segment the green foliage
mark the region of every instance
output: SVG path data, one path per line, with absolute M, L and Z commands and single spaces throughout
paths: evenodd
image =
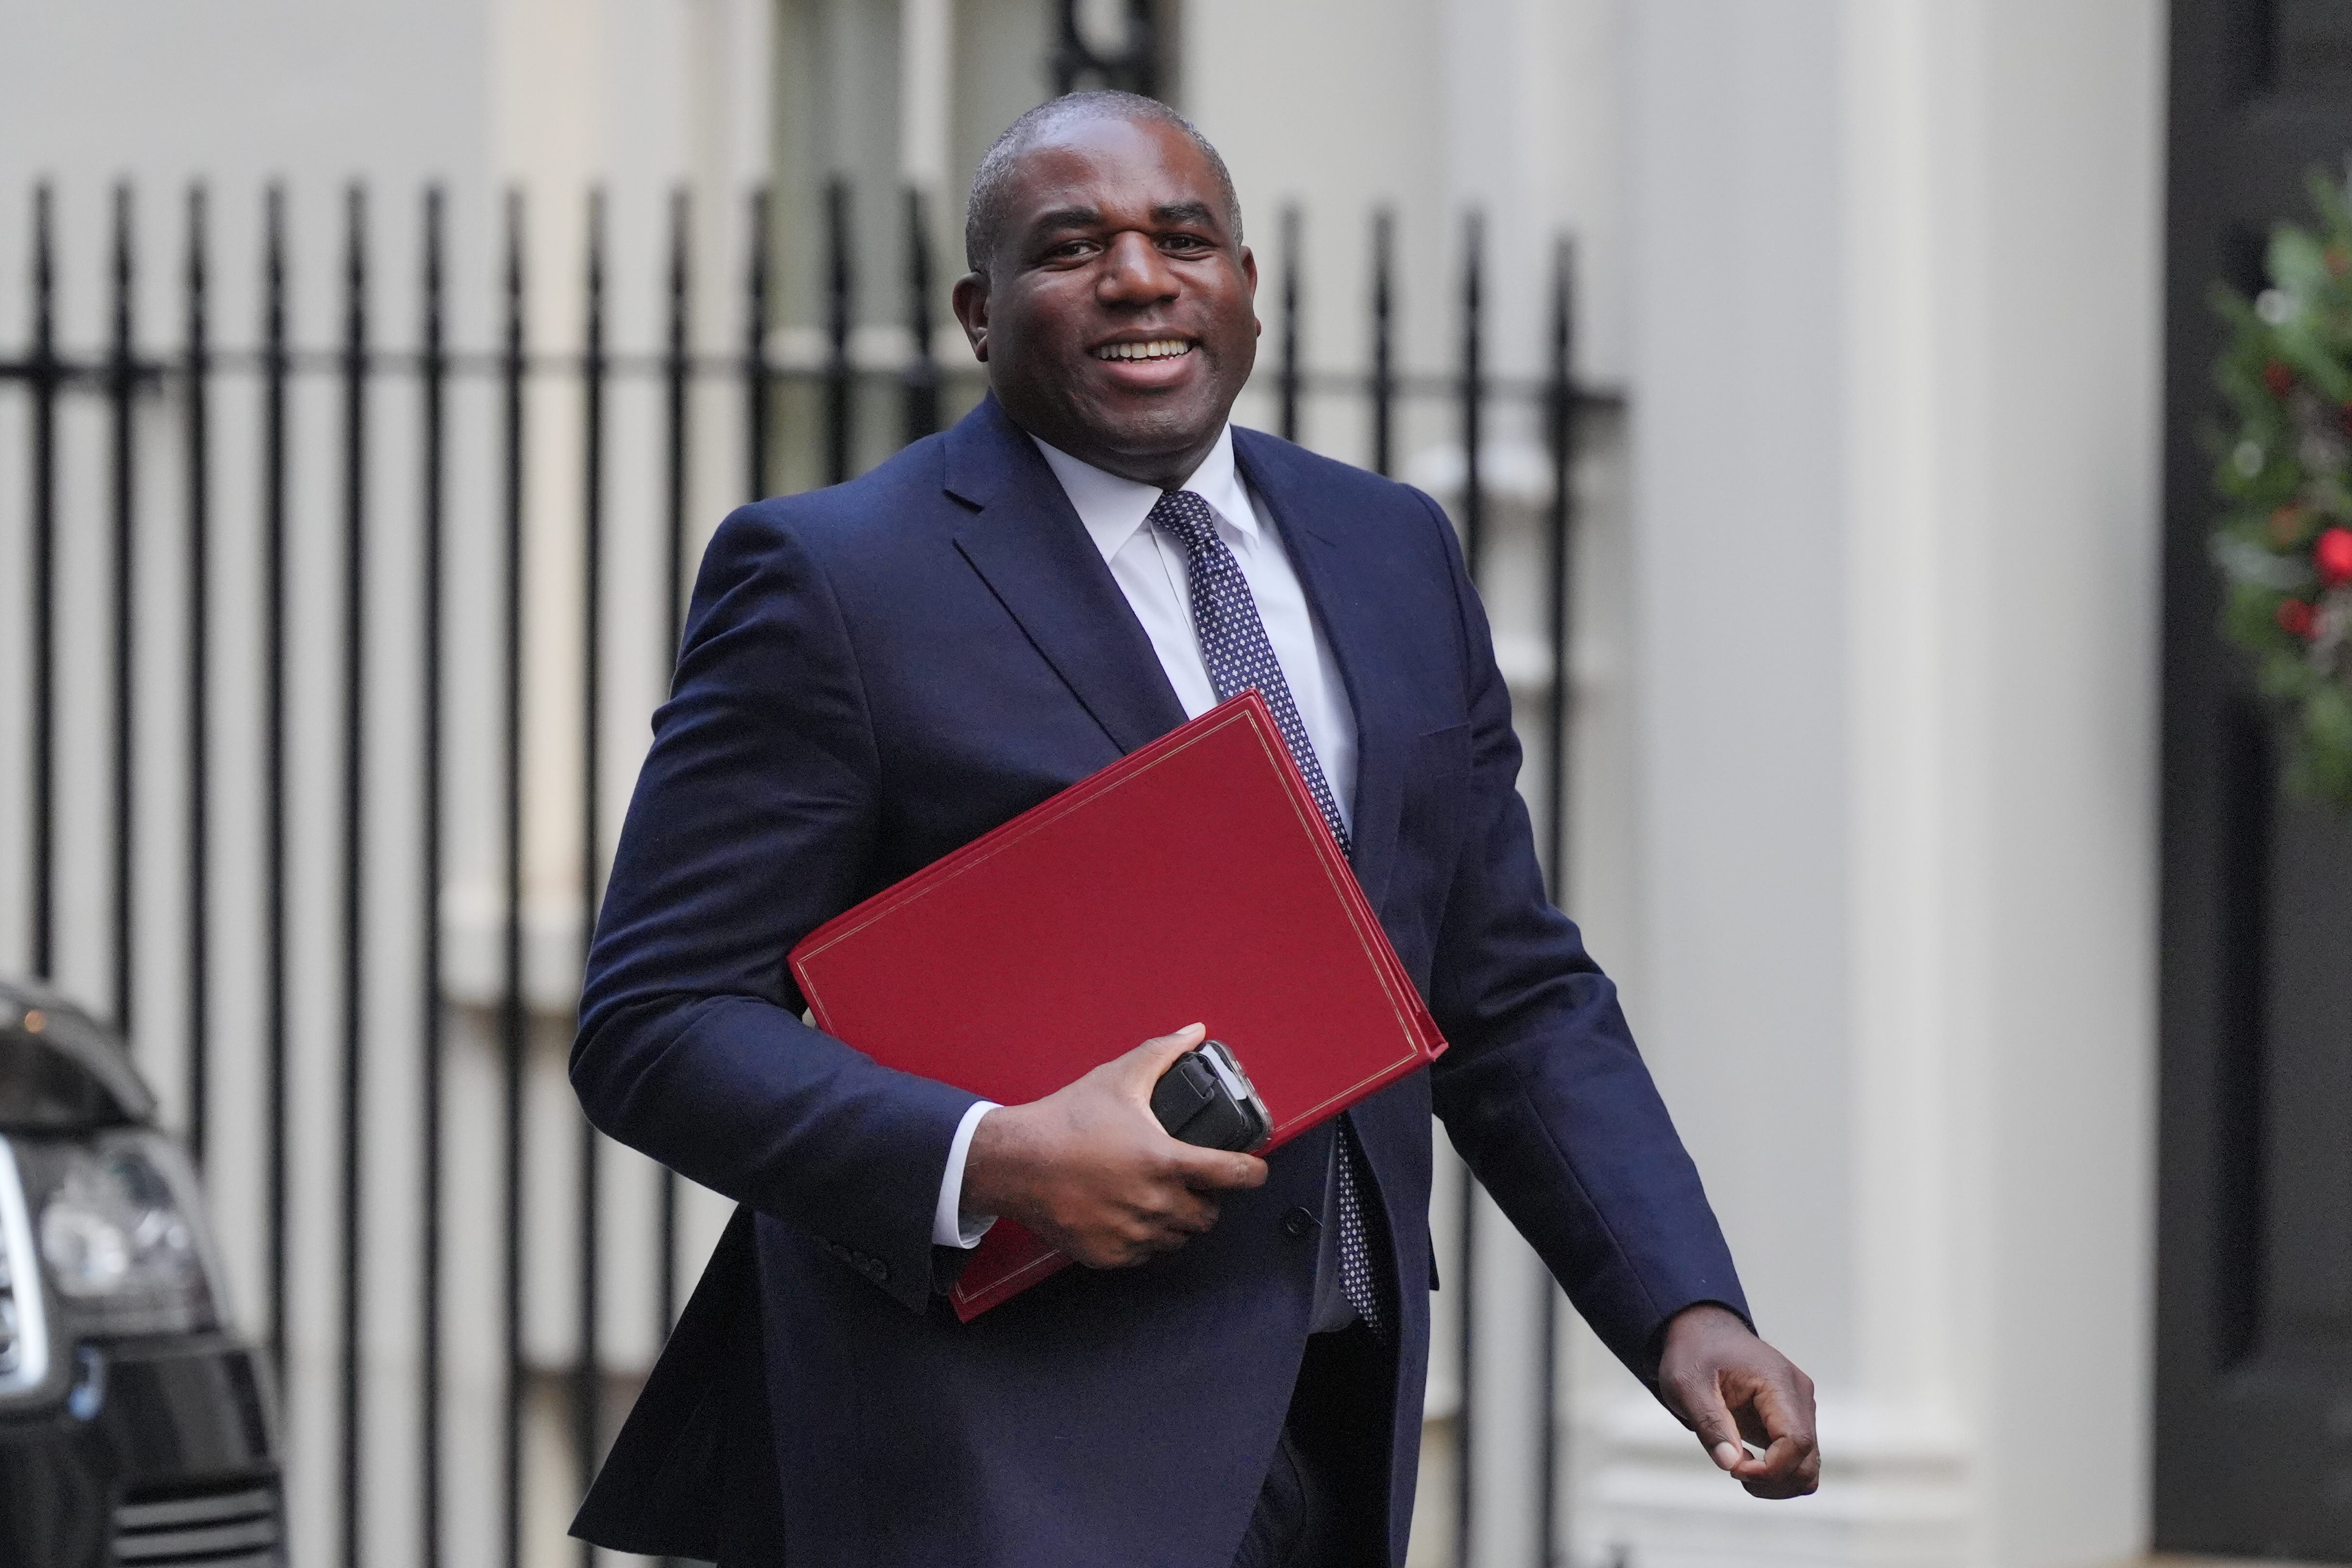
M 2315 683 L 2305 700 L 2303 714 L 2305 744 L 2298 750 L 2289 781 L 2303 792 L 2316 798 L 2340 803 L 2352 800 L 2352 690 L 2338 683 Z
M 2352 205 L 2325 173 L 2314 172 L 2307 182 L 2320 222 L 2316 231 L 2282 223 L 2273 232 L 2265 257 L 2269 286 L 2253 300 L 2218 286 L 2212 302 L 2231 330 L 2214 373 L 2230 420 L 2211 432 L 2215 490 L 2226 506 L 2210 536 L 2212 558 L 2227 582 L 2221 631 L 2252 658 L 2257 687 L 2274 704 L 2289 747 L 2287 783 L 2300 793 L 2352 813 L 2352 569 L 2342 564 L 2352 543 L 2340 531 L 2352 526 Z

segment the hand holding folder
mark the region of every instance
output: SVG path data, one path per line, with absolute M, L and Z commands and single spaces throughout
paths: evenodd
M 1300 777 L 1261 698 L 1244 691 L 814 931 L 790 954 L 793 970 L 817 1026 L 887 1064 L 1011 1105 L 1042 1099 L 1180 1020 L 1198 1019 L 1241 1058 L 1275 1121 L 1269 1151 L 1433 1059 L 1445 1047 Z M 1069 1261 L 1009 1219 L 990 1231 L 951 1295 L 965 1321 L 1045 1278 Z
M 1150 1040 L 1101 1065 L 1050 1097 L 993 1111 L 980 1124 L 965 1170 L 965 1208 L 1010 1217 L 1076 1261 L 1097 1268 L 1128 1267 L 1181 1246 L 1216 1223 L 1219 1193 L 1261 1186 L 1268 1174 L 1263 1161 L 1250 1154 L 1171 1142 L 1151 1107 L 1156 1087 L 1199 1046 L 1203 1034 L 1198 1025 Z

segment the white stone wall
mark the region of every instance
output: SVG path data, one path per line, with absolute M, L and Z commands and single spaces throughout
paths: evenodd
M 1820 1377 L 1831 1460 L 1821 1497 L 1796 1507 L 1738 1506 L 1637 1394 L 1588 1384 L 1590 1546 L 1628 1542 L 1638 1563 L 2089 1564 L 2123 1558 L 2144 1542 L 2148 1432 L 2162 7 L 1886 1 L 1752 5 L 1658 0 L 1634 7 L 1630 65 L 1643 857 L 1651 1053 L 1723 1214 L 1764 1327 Z
M 1309 212 L 1309 363 L 1366 362 L 1364 239 L 1370 209 L 1398 213 L 1403 363 L 1452 365 L 1461 213 L 1488 213 L 1491 345 L 1499 374 L 1537 370 L 1549 236 L 1572 230 L 1580 363 L 1632 397 L 1628 427 L 1602 421 L 1581 476 L 1572 906 L 1627 1006 L 1714 1194 L 1766 1331 L 1821 1379 L 1829 1481 L 1820 1500 L 1750 1507 L 1579 1329 L 1568 1432 L 1576 1564 L 2095 1564 L 2135 1551 L 2146 1529 L 2162 7 L 2152 0 L 1192 0 L 1184 9 L 1182 103 L 1231 161 L 1270 280 L 1286 200 Z M 159 343 L 173 323 L 178 184 L 202 173 L 215 187 L 219 332 L 245 341 L 258 184 L 289 182 L 297 217 L 298 338 L 328 342 L 338 192 L 356 174 L 374 183 L 380 254 L 415 247 L 414 191 L 428 177 L 452 188 L 464 336 L 488 338 L 496 192 L 534 191 L 535 338 L 573 341 L 580 194 L 593 178 L 614 191 L 616 331 L 646 343 L 662 192 L 685 180 L 698 192 L 698 332 L 732 342 L 741 192 L 790 137 L 772 82 L 813 62 L 777 62 L 762 0 L 0 1 L 0 345 L 23 321 L 26 183 L 55 177 L 69 339 L 99 341 L 104 184 L 140 181 L 147 267 L 141 311 Z M 898 166 L 953 189 L 1003 107 L 1041 89 L 996 67 L 1025 16 L 1011 0 L 877 0 L 874 34 L 908 79 L 964 83 L 942 113 L 898 105 Z M 1536 1277 L 1490 1209 L 1481 1273 L 1481 1563 L 1528 1561 Z M 1499 410 L 1486 458 L 1500 479 L 1492 596 L 1515 689 L 1531 712 L 1551 678 L 1532 616 L 1541 499 L 1531 425 Z M 462 1009 L 452 1069 L 453 1244 L 486 1259 L 492 1245 L 491 1059 Z M 569 741 L 537 732 L 534 966 L 551 1005 L 569 983 Z M 575 410 L 554 397 L 534 427 L 532 549 L 565 561 L 576 511 Z M 479 997 L 492 824 L 463 812 L 451 823 L 453 984 Z M 298 581 L 332 604 L 332 402 L 302 403 L 297 500 L 320 540 L 301 548 Z M 457 1549 L 487 1542 L 491 1366 L 456 1367 Z M 334 1003 L 324 949 L 305 947 L 299 1102 L 314 1145 L 330 1121 Z M 413 1065 L 388 1047 L 371 1080 L 386 1110 L 372 1173 L 383 1236 L 413 1176 L 405 1154 Z M 409 1555 L 404 1429 L 373 1429 L 372 1536 L 386 1562 Z M 180 1044 L 161 1000 L 177 984 L 168 919 L 148 934 L 142 1047 L 169 1101 Z M 1405 476 L 1444 489 L 1461 468 L 1453 413 L 1441 403 L 1408 412 L 1398 447 Z M 566 1110 L 551 1037 L 536 1092 L 535 1172 L 550 1193 L 569 1184 Z M 250 769 L 223 778 L 224 900 L 252 898 Z M 408 1379 L 409 1302 L 373 1304 L 376 1408 L 390 1411 Z M 331 824 L 298 823 L 306 942 L 324 942 Z M 223 519 L 250 518 L 250 412 L 223 403 Z M 533 644 L 540 711 L 562 716 L 573 633 L 542 616 Z M 329 1279 L 299 1280 L 309 1383 L 330 1389 Z M 705 419 L 698 516 L 733 494 L 732 418 Z M 1309 405 L 1309 443 L 1360 458 L 1361 414 L 1345 399 Z M 452 489 L 477 499 L 453 527 L 487 528 L 487 404 Z M 0 541 L 16 525 L 22 434 L 0 388 Z M 561 1410 L 551 1404 L 534 1496 L 547 1524 L 562 1510 Z M 70 494 L 71 572 L 93 573 L 101 495 Z M 298 1552 L 331 1541 L 330 1467 L 299 1497 Z M 405 949 L 370 1008 L 386 1041 L 406 1038 Z M 224 1029 L 255 1015 L 249 953 L 223 960 Z M 569 1282 L 568 1222 L 551 1197 L 534 1272 Z M 324 738 L 333 721 L 332 671 L 299 672 L 298 710 Z M 392 436 L 381 459 L 386 517 L 405 506 L 411 449 Z M 151 690 L 169 691 L 174 609 L 157 589 Z M 382 283 L 383 331 L 405 341 L 415 298 L 405 272 Z M 331 1258 L 331 1194 L 302 1194 L 310 1257 Z M 377 739 L 387 799 L 405 786 L 396 701 Z M 487 1311 L 494 1279 L 477 1268 L 453 1282 L 453 1313 Z M 1430 1495 L 1416 1562 L 1444 1561 L 1444 1499 Z M 298 1406 L 292 1435 L 325 1453 L 334 1413 Z M 615 1335 L 634 1344 L 642 1280 L 615 1289 Z M 93 474 L 100 427 L 78 414 L 70 473 Z M 466 683 L 452 717 L 469 734 L 491 716 L 479 683 Z M 615 728 L 609 793 L 633 773 L 638 731 Z M 396 532 L 380 566 L 388 603 L 411 591 Z M 224 565 L 219 616 L 250 611 L 248 579 Z M 168 439 L 142 455 L 159 506 L 175 459 Z M 642 1215 L 646 1185 L 614 1161 L 615 1207 Z M 614 485 L 642 494 L 650 454 L 617 454 Z M 252 1179 L 223 1171 L 224 1210 L 254 1212 Z M 568 1354 L 569 1324 L 541 1313 L 536 1353 Z M 145 809 L 167 845 L 175 807 L 167 774 Z M 174 519 L 156 516 L 154 580 L 168 584 Z M 85 895 L 67 912 L 91 952 L 103 912 Z M 224 752 L 249 744 L 251 714 L 223 707 Z M 1450 1340 L 1440 1343 L 1432 1409 L 1456 1387 Z M 259 1277 L 256 1244 L 232 1244 L 247 1301 Z M 479 581 L 459 586 L 452 615 L 488 614 Z M 249 521 L 225 521 L 226 562 L 250 548 Z M 252 647 L 223 651 L 225 683 L 251 675 Z M 0 909 L 0 953 L 22 940 L 16 909 Z

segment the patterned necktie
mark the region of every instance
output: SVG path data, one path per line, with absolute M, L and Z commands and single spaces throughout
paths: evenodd
M 1200 646 L 1216 696 L 1222 701 L 1253 688 L 1264 698 L 1317 805 L 1344 854 L 1352 852 L 1350 837 L 1270 643 L 1250 588 L 1234 556 L 1215 531 L 1215 514 L 1204 499 L 1191 490 L 1164 491 L 1146 520 L 1185 549 L 1190 603 Z M 1360 1154 L 1347 1117 L 1338 1121 L 1337 1183 L 1339 1268 L 1343 1292 L 1368 1329 L 1385 1339 L 1385 1326 L 1359 1192 Z

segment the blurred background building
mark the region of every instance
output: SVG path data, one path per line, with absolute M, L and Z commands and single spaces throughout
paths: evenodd
M 2211 640 L 2202 451 L 2209 279 L 2242 276 L 2305 169 L 2352 146 L 2352 21 L 2322 0 L 625 0 L 0 1 L 0 629 L 50 621 L 58 686 L 53 908 L 35 910 L 32 773 L 0 764 L 0 961 L 131 1012 L 137 1055 L 205 1155 L 247 1321 L 282 1337 L 297 1563 L 333 1562 L 353 1506 L 368 1563 L 506 1560 L 558 1562 L 591 1427 L 610 1430 L 726 1211 L 684 1193 L 664 1269 L 665 1184 L 628 1151 L 586 1145 L 561 1072 L 594 855 L 614 830 L 667 666 L 672 516 L 690 550 L 735 500 L 864 468 L 978 391 L 946 311 L 968 170 L 1013 114 L 1073 82 L 1154 91 L 1192 116 L 1230 161 L 1265 275 L 1260 372 L 1237 416 L 1431 488 L 1474 535 L 1516 696 L 1569 907 L 1612 972 L 1731 1236 L 1762 1331 L 1819 1380 L 1826 1470 L 1814 1500 L 1748 1501 L 1564 1312 L 1547 1411 L 1544 1283 L 1500 1215 L 1443 1186 L 1433 1219 L 1447 1273 L 1415 1563 L 2028 1567 L 2135 1563 L 2152 1547 L 2352 1562 L 2352 1054 L 2343 1025 L 2352 840 L 2273 795 L 2242 679 Z M 194 400 L 185 352 L 191 182 L 200 182 L 217 391 Z M 0 633 L 0 759 L 32 724 L 32 642 Z M 287 1040 L 285 1243 L 271 1262 L 271 1037 Z M 1572 238 L 1573 443 L 1554 418 L 1559 239 Z M 56 575 L 44 596 L 30 567 L 44 450 L 54 463 Z M 51 245 L 57 361 L 39 358 L 34 251 Z M 119 704 L 135 741 L 127 807 L 110 807 Z M 426 288 L 426 187 L 443 191 L 440 294 Z M 269 189 L 282 190 L 282 295 L 266 269 Z M 291 357 L 260 354 L 277 297 Z

